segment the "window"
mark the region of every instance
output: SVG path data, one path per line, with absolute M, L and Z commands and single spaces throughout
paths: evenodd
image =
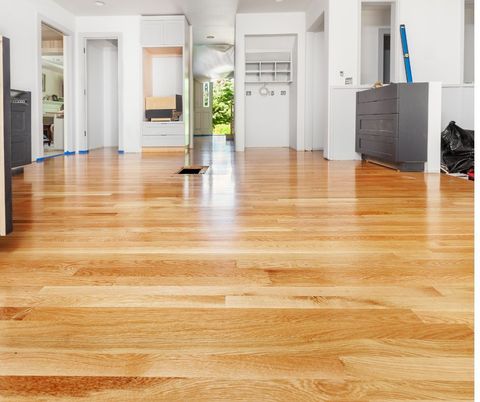
M 205 82 L 203 85 L 203 107 L 205 108 L 209 108 L 210 106 L 210 84 L 209 82 Z

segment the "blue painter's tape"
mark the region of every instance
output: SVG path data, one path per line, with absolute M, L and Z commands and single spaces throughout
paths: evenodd
M 78 154 L 84 155 L 89 153 L 89 150 L 82 150 L 78 152 L 80 153 Z
M 67 151 L 63 154 L 67 156 L 75 155 L 76 153 L 75 151 L 71 152 L 69 151 Z
M 65 154 L 63 153 L 59 153 L 61 154 L 50 155 L 42 157 L 36 159 L 36 162 L 43 162 L 49 159 L 56 158 L 56 157 L 65 156 Z
M 123 150 L 118 150 L 118 154 L 125 154 L 125 151 Z

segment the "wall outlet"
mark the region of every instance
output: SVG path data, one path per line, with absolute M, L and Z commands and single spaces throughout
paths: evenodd
M 339 73 L 340 77 L 344 77 L 345 75 L 344 71 L 340 71 Z
M 246 96 L 251 96 L 252 95 L 252 91 L 246 91 Z
M 352 85 L 353 83 L 353 77 L 347 77 L 345 80 L 345 85 Z

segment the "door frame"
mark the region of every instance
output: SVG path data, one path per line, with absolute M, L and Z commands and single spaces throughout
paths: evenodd
M 39 14 L 37 20 L 37 25 L 38 39 L 37 44 L 38 48 L 37 53 L 37 99 L 32 101 L 32 105 L 36 104 L 39 112 L 37 118 L 38 129 L 36 138 L 32 135 L 32 159 L 44 159 L 43 130 L 43 118 L 42 75 L 43 71 L 42 54 L 42 24 L 46 24 L 63 34 L 63 40 L 64 74 L 63 78 L 64 84 L 64 152 L 58 155 L 65 155 L 74 152 L 75 146 L 74 130 L 75 124 L 74 81 L 74 32 L 59 24 L 55 21 L 44 15 Z M 32 126 L 34 120 L 32 118 Z
M 387 27 L 380 27 L 378 32 L 379 38 L 378 61 L 379 66 L 378 67 L 379 71 L 378 73 L 381 80 L 383 82 L 385 66 L 384 64 L 385 56 L 384 54 L 385 52 L 384 46 L 385 42 L 385 36 L 388 35 L 390 36 L 390 69 L 389 73 L 390 77 L 390 84 L 392 81 L 391 73 L 392 75 L 391 60 L 392 59 L 391 55 L 392 49 L 391 51 L 392 35 L 391 28 Z M 383 84 L 389 84 L 388 82 Z
M 123 85 L 123 37 L 121 33 L 117 32 L 108 32 L 104 33 L 81 33 L 79 37 L 82 45 L 80 49 L 82 61 L 82 72 L 80 75 L 80 95 L 82 98 L 80 105 L 82 115 L 81 130 L 78 131 L 77 137 L 78 151 L 81 153 L 89 153 L 88 128 L 88 95 L 87 91 L 88 81 L 87 46 L 89 40 L 117 40 L 118 52 L 118 68 L 117 72 L 118 76 L 118 108 L 117 112 L 118 124 L 118 153 L 124 153 L 124 122 L 122 118 L 123 96 L 124 96 Z

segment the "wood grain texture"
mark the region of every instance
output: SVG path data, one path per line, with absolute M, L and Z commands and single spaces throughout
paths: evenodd
M 24 176 L 14 177 L 15 234 L 0 241 L 0 399 L 8 401 L 140 401 L 151 400 L 174 401 L 473 401 L 473 184 L 446 176 L 400 173 L 362 162 L 326 162 L 320 153 L 298 153 L 283 149 L 250 150 L 236 155 L 222 140 L 201 140 L 193 154 L 117 154 L 112 150 L 95 151 L 87 155 L 49 160 L 26 168 Z M 191 177 L 174 174 L 184 165 L 211 166 L 205 175 Z

